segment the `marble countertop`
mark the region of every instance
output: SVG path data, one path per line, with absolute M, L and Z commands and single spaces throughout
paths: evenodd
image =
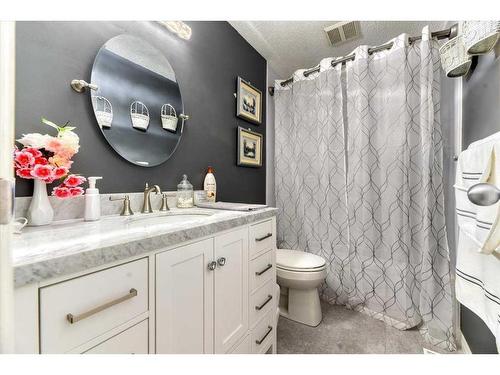
M 96 222 L 85 222 L 81 219 L 60 221 L 44 227 L 26 227 L 21 234 L 14 234 L 13 253 L 14 275 L 16 287 L 52 278 L 71 274 L 109 263 L 137 256 L 184 242 L 271 217 L 276 215 L 276 208 L 269 208 L 248 212 L 229 211 L 194 208 L 190 209 L 173 209 L 165 213 L 137 214 L 129 217 L 107 216 Z

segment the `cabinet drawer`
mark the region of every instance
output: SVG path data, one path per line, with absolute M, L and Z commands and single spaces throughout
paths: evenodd
M 243 339 L 243 340 L 234 347 L 229 354 L 252 354 L 251 336 L 248 333 Z
M 274 341 L 275 334 L 275 311 L 270 311 L 258 324 L 252 331 L 251 335 L 252 347 L 252 352 L 255 354 L 262 354 L 267 352 Z
M 274 280 L 276 271 L 275 268 L 275 251 L 269 251 L 252 260 L 250 264 L 250 289 L 251 293 L 263 285 L 270 280 Z
M 126 322 L 136 316 L 148 310 L 148 260 L 146 258 L 49 286 L 40 289 L 40 340 L 42 353 L 64 353 Z
M 276 244 L 276 240 L 272 220 L 269 220 L 250 226 L 249 234 L 249 247 L 250 259 L 258 255 L 259 253 L 270 250 L 275 248 Z
M 114 336 L 102 343 L 85 352 L 84 354 L 148 354 L 148 321 L 147 319 Z
M 256 291 L 250 298 L 249 314 L 250 322 L 250 326 L 252 326 L 256 323 L 267 313 L 272 310 L 276 311 L 275 290 L 275 280 L 269 280 L 266 284 Z

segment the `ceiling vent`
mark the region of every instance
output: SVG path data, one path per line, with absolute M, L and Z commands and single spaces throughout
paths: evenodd
M 360 36 L 360 32 L 359 21 L 346 21 L 344 22 L 340 22 L 328 27 L 324 28 L 325 33 L 326 33 L 330 43 L 333 47 L 347 41 L 354 39 Z

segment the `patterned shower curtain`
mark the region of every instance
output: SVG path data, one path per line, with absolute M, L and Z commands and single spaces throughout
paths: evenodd
M 275 121 L 275 177 L 276 205 L 278 209 L 278 242 L 280 248 L 293 249 L 300 249 L 322 256 L 330 267 L 322 292 L 322 297 L 333 303 L 345 304 L 347 300 L 347 290 L 343 275 L 348 255 L 348 223 L 346 199 L 345 149 L 341 79 L 341 67 L 331 68 L 330 59 L 326 59 L 321 62 L 322 72 L 305 78 L 302 71 L 295 72 L 294 85 L 283 88 L 278 84 L 275 93 L 276 116 Z
M 439 110 L 440 68 L 437 42 L 429 38 L 429 28 L 424 28 L 421 41 L 408 45 L 408 36 L 404 34 L 395 39 L 391 49 L 369 55 L 367 46 L 357 47 L 355 60 L 347 63 L 343 74 L 339 66 L 329 68 L 328 60 L 322 61 L 320 72 L 305 78 L 300 70 L 295 73 L 293 85 L 283 88 L 276 83 L 276 158 L 276 203 L 278 207 L 278 244 L 280 248 L 301 249 L 323 256 L 328 264 L 328 276 L 322 290 L 322 298 L 331 303 L 344 304 L 349 308 L 364 312 L 399 329 L 407 329 L 418 326 L 428 343 L 450 350 L 455 349 L 449 263 L 444 212 L 442 165 L 442 139 Z

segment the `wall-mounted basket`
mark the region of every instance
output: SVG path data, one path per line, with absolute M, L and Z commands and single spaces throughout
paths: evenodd
M 148 127 L 150 118 L 149 117 L 149 113 L 148 109 L 145 104 L 139 101 L 133 101 L 130 106 L 130 114 L 132 122 L 133 127 L 139 130 L 146 131 Z
M 494 47 L 500 36 L 500 21 L 464 21 L 463 26 L 464 43 L 467 53 L 474 55 L 489 53 Z
M 92 100 L 94 111 L 98 124 L 102 128 L 110 128 L 112 124 L 113 116 L 113 109 L 111 104 L 109 100 L 102 96 L 92 96 Z
M 439 48 L 442 67 L 448 77 L 459 77 L 465 75 L 469 71 L 472 61 L 466 50 L 463 39 L 463 35 L 461 34 L 445 43 Z
M 173 106 L 169 104 L 164 104 L 161 108 L 161 117 L 162 125 L 163 129 L 173 132 L 176 132 L 177 127 L 178 119 L 176 112 Z

